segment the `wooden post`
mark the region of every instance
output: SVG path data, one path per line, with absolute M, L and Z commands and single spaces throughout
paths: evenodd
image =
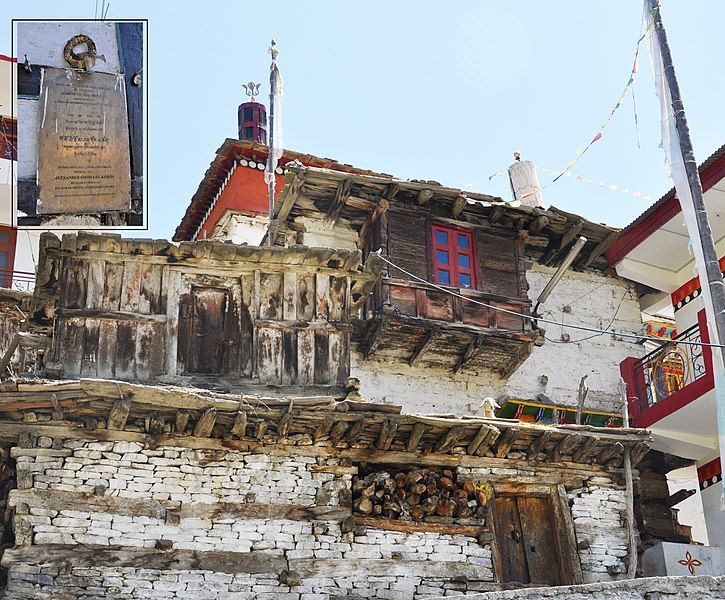
M 576 424 L 582 424 L 582 416 L 585 400 L 588 393 L 588 387 L 586 381 L 589 375 L 585 375 L 581 378 L 578 390 L 578 401 L 576 417 Z
M 628 556 L 627 576 L 632 579 L 636 577 L 637 561 L 637 545 L 635 525 L 634 506 L 634 496 L 632 466 L 631 457 L 631 446 L 627 445 L 624 452 L 624 465 L 627 503 L 626 505 L 629 555 Z M 627 391 L 627 384 L 620 376 L 619 391 L 623 406 L 623 426 L 628 429 L 629 423 Z

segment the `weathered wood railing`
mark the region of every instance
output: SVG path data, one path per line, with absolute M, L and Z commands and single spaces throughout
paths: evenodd
M 449 288 L 461 297 L 452 295 L 425 283 L 421 283 L 385 278 L 379 288 L 381 297 L 377 298 L 376 306 L 390 304 L 406 316 L 489 329 L 499 329 L 515 332 L 531 331 L 531 321 L 522 317 L 509 314 L 496 309 L 503 309 L 526 315 L 530 315 L 531 303 L 528 299 L 511 298 L 486 293 L 476 290 L 461 288 Z

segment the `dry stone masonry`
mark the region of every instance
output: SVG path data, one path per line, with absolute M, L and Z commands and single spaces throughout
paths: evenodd
M 158 446 L 154 449 L 138 442 L 61 439 L 40 436 L 32 448 L 14 447 L 11 453 L 16 462 L 18 489 L 11 491 L 9 502 L 16 510 L 14 525 L 16 548 L 7 552 L 2 563 L 10 567 L 7 599 L 96 598 L 234 599 L 239 598 L 313 600 L 372 597 L 394 599 L 423 598 L 452 593 L 471 593 L 496 589 L 492 535 L 476 533 L 484 528 L 450 522 L 417 523 L 352 517 L 352 488 L 359 469 L 347 459 L 305 454 L 303 445 L 294 452 L 263 453 Z M 626 534 L 620 514 L 624 506 L 622 488 L 607 477 L 590 477 L 568 492 L 585 581 L 616 579 L 626 555 Z M 535 472 L 512 468 L 458 467 L 452 475 L 462 488 L 488 480 L 531 478 Z

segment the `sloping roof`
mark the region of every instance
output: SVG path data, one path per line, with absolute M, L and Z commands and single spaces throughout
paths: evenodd
M 207 210 L 211 205 L 217 192 L 237 160 L 245 159 L 265 163 L 268 156 L 268 146 L 251 141 L 228 138 L 216 152 L 216 155 L 211 163 L 191 200 L 183 217 L 173 236 L 173 241 L 189 240 L 203 220 Z M 359 168 L 327 158 L 323 158 L 286 149 L 279 162 L 281 167 L 291 162 L 298 161 L 306 166 L 320 167 L 348 173 L 365 174 L 388 178 L 393 176 Z
M 657 229 L 681 211 L 680 205 L 674 188 L 672 188 L 631 223 L 621 230 L 619 237 L 605 253 L 608 262 L 612 267 L 618 262 L 630 251 L 650 235 Z M 725 177 L 725 145 L 723 145 L 700 165 L 699 170 L 703 191 L 706 191 Z
M 276 203 L 274 213 L 277 220 L 282 222 L 313 214 L 325 215 L 341 186 L 350 185 L 349 195 L 355 198 L 339 211 L 355 229 L 359 229 L 381 200 L 391 198 L 412 208 L 423 209 L 446 206 L 449 212 L 454 204 L 464 201 L 457 213 L 463 222 L 495 224 L 526 235 L 529 240 L 527 255 L 542 263 L 554 265 L 565 256 L 577 235 L 584 235 L 588 241 L 576 264 L 579 268 L 589 267 L 607 270 L 608 266 L 602 255 L 605 249 L 616 237 L 618 230 L 603 224 L 596 223 L 552 206 L 546 209 L 514 204 L 497 197 L 444 186 L 434 182 L 415 180 L 402 180 L 391 177 L 371 174 L 349 174 L 329 169 L 312 167 L 288 167 L 285 186 Z M 424 202 L 419 201 L 421 193 L 429 194 Z
M 132 438 L 131 423 L 124 424 L 130 431 L 110 432 L 124 434 L 127 438 L 162 445 L 190 445 L 203 440 L 216 440 L 228 449 L 247 449 L 265 444 L 306 445 L 323 443 L 332 454 L 355 448 L 368 451 L 381 458 L 406 452 L 411 459 L 472 467 L 488 456 L 504 460 L 511 452 L 526 456 L 531 463 L 543 466 L 551 462 L 570 466 L 597 464 L 608 469 L 620 469 L 626 447 L 631 449 L 633 464 L 645 455 L 651 444 L 651 436 L 646 430 L 626 428 L 601 428 L 582 425 L 539 425 L 508 419 L 457 416 L 448 414 L 405 414 L 400 406 L 327 396 L 301 397 L 291 396 L 262 398 L 258 396 L 221 393 L 193 388 L 144 385 L 113 380 L 91 379 L 57 381 L 21 380 L 5 382 L 0 394 L 0 441 L 11 444 L 21 433 L 30 430 L 40 435 L 59 427 L 70 437 L 88 436 L 82 424 L 89 416 L 106 421 L 119 398 L 132 398 L 132 418 L 139 421 L 152 414 L 173 425 L 178 411 L 188 411 L 190 418 L 183 431 L 172 430 L 160 434 L 138 433 Z M 50 415 L 60 404 L 65 419 L 61 422 L 43 421 L 27 422 L 21 417 L 24 412 Z M 193 425 L 208 411 L 214 411 L 216 429 L 202 435 Z M 245 413 L 244 428 L 238 425 L 240 412 Z M 260 421 L 269 426 L 258 428 Z

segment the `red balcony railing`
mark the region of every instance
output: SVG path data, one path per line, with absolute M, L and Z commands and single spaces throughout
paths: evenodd
M 683 342 L 700 342 L 709 343 L 709 338 L 704 310 L 698 314 L 698 323 L 678 335 L 676 340 L 665 344 L 641 358 L 627 358 L 620 365 L 621 374 L 627 384 L 631 424 L 636 427 L 647 427 L 695 400 L 713 388 L 714 384 L 712 365 L 712 353 L 709 347 L 682 343 Z
M 31 292 L 34 290 L 36 278 L 35 273 L 30 272 L 7 270 L 0 269 L 0 287 L 12 289 L 20 291 Z

